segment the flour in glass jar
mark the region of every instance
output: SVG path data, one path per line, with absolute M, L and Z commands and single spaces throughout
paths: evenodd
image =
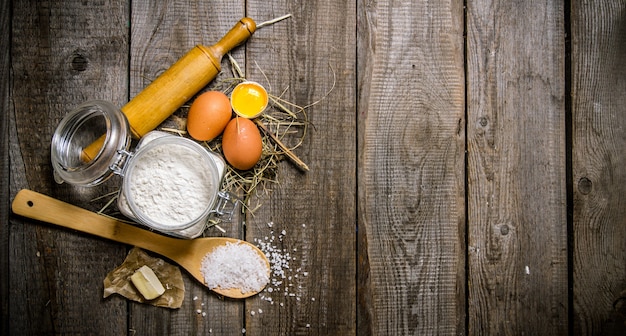
M 130 186 L 130 193 L 137 208 L 147 217 L 160 224 L 173 226 L 188 223 L 199 218 L 210 204 L 215 194 L 216 187 L 210 173 L 203 165 L 203 158 L 195 151 L 184 146 L 169 144 L 170 145 L 153 147 L 136 159 L 135 167 L 128 178 L 133 182 Z

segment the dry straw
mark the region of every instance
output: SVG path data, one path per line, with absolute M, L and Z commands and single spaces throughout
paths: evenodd
M 309 126 L 313 126 L 308 119 L 307 110 L 322 101 L 334 88 L 336 78 L 333 78 L 332 86 L 322 98 L 308 105 L 301 106 L 284 98 L 288 91 L 287 87 L 278 94 L 272 93 L 270 81 L 264 71 L 255 63 L 263 77 L 268 88 L 270 103 L 263 115 L 257 118 L 255 122 L 262 131 L 263 151 L 261 160 L 250 170 L 242 171 L 234 169 L 228 165 L 223 180 L 222 189 L 236 194 L 243 202 L 242 212 L 253 214 L 261 205 L 261 197 L 270 193 L 273 185 L 279 183 L 279 164 L 286 157 L 300 169 L 307 172 L 309 167 L 292 152 L 302 146 L 307 135 Z M 219 80 L 213 83 L 212 90 L 220 90 L 227 94 L 239 83 L 247 80 L 237 61 L 229 54 L 227 54 L 233 77 Z M 172 115 L 165 127 L 158 128 L 159 130 L 186 137 L 186 118 Z M 221 136 L 211 141 L 200 143 L 214 152 L 222 154 Z M 288 18 L 292 15 L 288 14 L 259 24 L 257 28 L 266 26 Z M 103 214 L 116 198 L 114 195 L 99 212 Z M 219 221 L 210 221 L 207 226 L 215 226 L 221 231 L 225 231 L 217 225 Z M 183 105 L 182 110 L 188 109 L 189 105 Z M 331 73 L 335 76 L 334 70 L 330 67 Z M 257 202 L 251 205 L 253 199 Z M 99 198 L 111 197 L 106 195 Z

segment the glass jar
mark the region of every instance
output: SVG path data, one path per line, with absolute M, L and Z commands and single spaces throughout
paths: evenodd
M 53 136 L 51 146 L 51 158 L 55 181 L 59 183 L 65 182 L 81 186 L 94 186 L 102 183 L 116 174 L 122 177 L 122 184 L 118 196 L 118 208 L 126 216 L 150 228 L 169 235 L 189 239 L 201 236 L 209 219 L 214 215 L 233 214 L 236 202 L 230 194 L 219 190 L 226 166 L 221 157 L 189 139 L 157 131 L 148 132 L 139 142 L 134 151 L 130 151 L 131 138 L 128 123 L 123 113 L 109 102 L 96 100 L 81 104 L 61 120 Z M 94 157 L 86 154 L 88 146 L 97 146 Z

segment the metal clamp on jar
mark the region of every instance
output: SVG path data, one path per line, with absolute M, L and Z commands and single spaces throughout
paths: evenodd
M 92 186 L 100 184 L 115 174 L 123 177 L 118 199 L 118 208 L 126 216 L 157 231 L 180 238 L 194 238 L 200 236 L 206 227 L 207 221 L 214 215 L 233 215 L 237 202 L 234 197 L 220 189 L 225 170 L 225 164 L 222 158 L 192 140 L 158 131 L 149 132 L 140 141 L 133 152 L 129 150 L 131 141 L 128 123 L 124 114 L 112 104 L 105 101 L 90 101 L 79 106 L 62 119 L 53 136 L 51 147 L 51 158 L 55 180 L 81 186 Z M 85 155 L 84 149 L 103 137 L 104 142 L 95 157 Z

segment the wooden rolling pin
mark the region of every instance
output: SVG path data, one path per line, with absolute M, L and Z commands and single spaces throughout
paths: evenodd
M 132 136 L 137 139 L 154 129 L 217 76 L 221 69 L 221 61 L 224 55 L 236 46 L 247 40 L 256 31 L 256 24 L 251 18 L 245 17 L 232 27 L 230 31 L 217 43 L 209 47 L 198 45 L 192 49 L 130 101 L 121 110 L 128 119 Z M 83 150 L 82 157 L 83 161 L 87 162 L 95 158 L 104 142 L 104 135 Z

